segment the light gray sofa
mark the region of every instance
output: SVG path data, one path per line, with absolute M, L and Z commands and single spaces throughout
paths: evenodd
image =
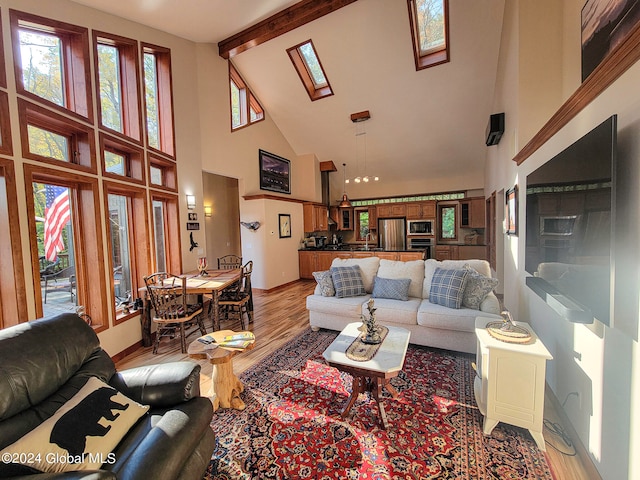
M 348 323 L 360 321 L 360 315 L 367 312 L 366 303 L 371 296 L 375 274 L 383 278 L 411 278 L 408 301 L 382 298 L 375 298 L 376 318 L 379 324 L 407 328 L 411 333 L 410 342 L 414 344 L 463 352 L 476 353 L 476 340 L 474 326 L 476 316 L 483 316 L 500 318 L 500 303 L 492 291 L 482 302 L 479 310 L 467 308 L 454 309 L 431 303 L 429 299 L 432 278 L 436 268 L 451 269 L 462 269 L 466 263 L 483 276 L 491 277 L 490 265 L 484 260 L 446 260 L 441 262 L 431 259 L 424 261 L 420 260 L 405 262 L 385 260 L 373 257 L 354 259 L 334 259 L 331 267 L 359 265 L 366 293 L 364 296 L 340 298 L 333 296 L 321 296 L 319 285 L 306 300 L 311 328 L 315 331 L 322 328 L 341 331 Z

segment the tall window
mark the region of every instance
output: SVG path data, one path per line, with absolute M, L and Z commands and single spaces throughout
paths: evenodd
M 438 205 L 438 222 L 439 238 L 445 240 L 453 240 L 457 239 L 457 205 Z
M 156 271 L 163 272 L 167 272 L 167 253 L 165 227 L 165 213 L 164 202 L 157 200 L 152 201 L 153 217 L 153 221 L 155 236 L 155 251 Z
M 357 238 L 355 239 L 358 241 L 364 241 L 367 235 L 370 231 L 369 224 L 369 210 L 356 209 L 355 212 Z
M 104 182 L 104 187 L 107 194 L 106 202 L 108 229 L 111 273 L 112 277 L 112 301 L 117 315 L 116 323 L 124 320 L 127 316 L 121 311 L 124 303 L 136 297 L 138 289 L 143 285 L 143 277 L 152 270 L 150 258 L 150 248 L 148 230 L 148 219 L 147 196 L 146 191 L 142 188 L 111 182 Z
M 416 68 L 418 70 L 444 63 L 449 61 L 448 20 L 448 0 L 408 0 L 408 6 Z
M 234 130 L 249 125 L 264 119 L 264 112 L 258 101 L 249 89 L 246 84 L 232 64 L 229 61 L 230 90 L 231 116 L 232 130 Z
M 153 192 L 152 197 L 152 218 L 154 238 L 155 271 L 167 271 L 169 272 L 180 271 L 181 265 L 181 256 L 179 234 L 179 230 L 175 228 L 178 221 L 178 200 L 177 196 L 167 193 Z
M 149 44 L 142 44 L 144 84 L 145 92 L 144 98 L 145 104 L 147 143 L 149 147 L 165 154 L 174 159 L 175 154 L 172 95 L 171 66 L 171 54 L 169 49 Z
M 140 143 L 142 140 L 139 104 L 139 95 L 138 46 L 137 41 L 102 32 L 94 32 L 95 55 L 96 61 L 97 83 L 99 91 L 99 98 L 100 126 L 123 135 Z
M 333 95 L 333 92 L 311 39 L 288 49 L 287 52 L 311 100 L 314 101 L 329 96 Z
M 21 68 L 15 68 L 18 93 L 40 101 L 54 108 L 61 109 L 89 120 L 93 121 L 90 84 L 87 80 L 89 69 L 88 29 L 10 9 L 10 16 L 15 64 Z

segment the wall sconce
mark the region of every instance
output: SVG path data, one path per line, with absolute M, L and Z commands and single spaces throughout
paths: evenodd
M 196 199 L 195 195 L 193 195 L 187 194 L 186 197 L 187 202 L 187 206 L 188 210 L 194 210 L 196 207 Z
M 204 213 L 205 217 L 211 217 L 212 215 L 212 206 L 208 205 L 205 205 L 204 208 Z

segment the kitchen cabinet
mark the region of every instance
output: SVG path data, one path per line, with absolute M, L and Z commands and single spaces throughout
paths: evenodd
M 303 215 L 304 231 L 307 232 L 328 231 L 328 209 L 325 205 L 313 203 L 303 203 Z
M 317 252 L 313 251 L 299 251 L 299 272 L 300 278 L 307 279 L 314 279 L 312 272 L 317 271 Z
M 496 319 L 485 317 L 476 317 L 475 328 L 477 340 L 476 366 L 477 370 L 474 382 L 474 393 L 477 405 L 484 418 L 483 433 L 488 436 L 500 421 L 528 430 L 540 450 L 544 451 L 543 424 L 544 398 L 546 361 L 552 359 L 551 355 L 532 329 L 529 324 L 518 322 L 516 324 L 527 329 L 533 338 L 525 344 L 507 343 L 494 338 L 487 330 L 486 325 Z
M 405 261 L 423 260 L 424 256 L 424 254 L 421 250 L 416 252 L 397 252 L 397 260 L 401 261 Z
M 439 261 L 446 260 L 457 260 L 459 255 L 458 249 L 460 248 L 456 245 L 435 245 L 435 259 Z
M 487 247 L 483 245 L 459 245 L 458 248 L 458 257 L 457 259 L 461 260 L 476 259 L 487 260 Z
M 317 251 L 316 254 L 316 271 L 322 271 L 329 270 L 332 262 L 335 257 L 336 252 L 328 251 Z
M 406 217 L 406 204 L 402 203 L 403 204 L 378 204 L 377 209 L 377 217 L 380 218 Z
M 485 200 L 482 196 L 477 198 L 471 198 L 460 201 L 460 228 L 485 228 L 486 224 L 485 215 Z
M 432 219 L 436 217 L 436 201 L 427 201 L 425 202 L 411 202 L 406 204 L 406 215 L 407 219 Z
M 329 211 L 331 219 L 336 222 L 336 229 L 339 231 L 349 231 L 354 229 L 354 212 L 353 208 L 347 208 L 331 207 Z
M 368 210 L 369 216 L 369 230 L 373 230 L 373 231 L 377 230 L 377 207 L 375 206 L 369 206 Z

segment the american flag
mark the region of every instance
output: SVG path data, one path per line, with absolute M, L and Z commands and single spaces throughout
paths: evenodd
M 62 237 L 62 231 L 70 219 L 69 189 L 65 187 L 46 185 L 45 187 L 46 205 L 44 227 L 45 258 L 50 261 L 55 261 L 58 253 L 65 249 Z

